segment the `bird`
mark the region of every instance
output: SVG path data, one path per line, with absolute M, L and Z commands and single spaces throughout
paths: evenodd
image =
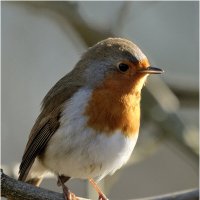
M 151 66 L 149 60 L 136 44 L 129 40 L 124 38 L 114 37 L 109 37 L 88 48 L 83 54 L 72 70 L 63 77 L 51 88 L 42 101 L 41 112 L 35 122 L 28 139 L 19 169 L 19 175 L 18 180 L 38 186 L 49 171 L 58 177 L 57 185 L 62 187 L 65 200 L 72 200 L 77 199 L 76 195 L 71 192 L 65 184 L 70 178 L 79 179 L 87 179 L 99 194 L 99 200 L 108 200 L 96 183 L 108 175 L 112 175 L 128 161 L 132 153 L 138 139 L 140 124 L 140 109 L 141 91 L 149 74 L 162 74 L 163 70 L 157 67 Z

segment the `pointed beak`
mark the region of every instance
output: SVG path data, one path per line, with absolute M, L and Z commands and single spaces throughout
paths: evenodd
M 150 67 L 148 67 L 144 69 L 136 71 L 139 73 L 150 74 L 161 74 L 165 71 L 159 68 L 155 67 L 148 66 Z

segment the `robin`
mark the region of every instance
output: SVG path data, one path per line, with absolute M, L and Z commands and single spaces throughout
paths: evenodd
M 129 40 L 120 38 L 108 38 L 96 44 L 85 52 L 72 71 L 59 80 L 50 90 L 44 98 L 42 104 L 41 112 L 36 121 L 31 131 L 22 160 L 19 171 L 19 180 L 38 186 L 47 172 L 53 172 L 58 178 L 58 185 L 62 187 L 65 199 L 67 200 L 78 199 L 64 184 L 71 178 L 86 179 L 91 183 L 99 194 L 99 200 L 106 200 L 106 197 L 97 185 L 94 180 L 99 181 L 107 175 L 111 175 L 125 164 L 130 157 L 136 143 L 138 136 L 140 124 L 140 108 L 141 90 L 149 74 L 161 74 L 163 70 L 151 66 L 147 58 L 139 48 Z

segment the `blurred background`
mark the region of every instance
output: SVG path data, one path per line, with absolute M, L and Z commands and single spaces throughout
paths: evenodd
M 128 164 L 112 176 L 106 177 L 100 184 L 110 199 L 121 200 L 145 197 L 198 187 L 199 171 L 199 103 L 199 73 L 198 69 L 199 63 L 199 1 L 177 1 L 166 2 L 162 1 L 142 2 L 137 1 L 99 2 L 9 2 L 3 1 L 1 5 L 1 53 L 2 90 L 1 137 L 1 164 L 5 173 L 16 178 L 19 164 L 31 129 L 40 111 L 40 104 L 44 96 L 53 85 L 63 76 L 71 70 L 85 50 L 97 42 L 108 37 L 124 37 L 136 43 L 147 56 L 152 64 L 166 70 L 162 76 L 150 76 L 143 91 L 141 126 L 139 139 L 134 152 Z M 89 186 L 87 181 L 72 180 L 67 184 L 73 192 L 79 196 L 85 197 L 96 198 L 93 189 Z M 42 187 L 61 192 L 61 188 L 57 187 L 55 177 L 49 177 L 42 182 Z

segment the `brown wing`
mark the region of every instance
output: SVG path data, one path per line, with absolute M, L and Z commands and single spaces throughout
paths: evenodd
M 60 122 L 59 124 L 60 113 L 58 110 L 57 112 L 52 115 L 52 114 L 48 117 L 41 119 L 42 112 L 38 119 L 31 132 L 29 140 L 26 146 L 26 148 L 24 154 L 22 158 L 22 161 L 20 165 L 19 173 L 19 177 L 18 179 L 22 181 L 25 181 L 31 167 L 34 162 L 35 158 L 41 153 L 47 144 L 51 137 L 56 131 L 58 129 Z
M 39 116 L 36 122 L 31 131 L 29 139 L 20 165 L 19 174 L 19 180 L 25 181 L 31 167 L 34 162 L 35 158 L 43 152 L 45 147 L 52 136 L 56 131 L 60 125 L 59 120 L 62 110 L 62 106 L 67 100 L 71 98 L 76 91 L 84 84 L 84 78 L 79 75 L 83 74 L 80 71 L 84 69 L 80 68 L 73 68 L 75 69 L 66 75 L 55 84 L 52 89 L 48 92 L 43 101 L 42 108 L 42 112 Z

